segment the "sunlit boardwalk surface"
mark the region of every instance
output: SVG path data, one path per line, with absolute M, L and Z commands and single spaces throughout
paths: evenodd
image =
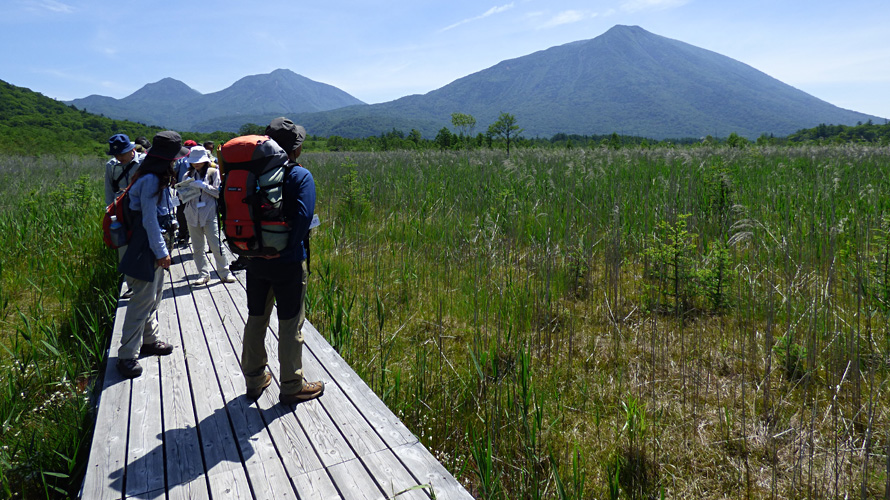
M 304 372 L 310 380 L 324 380 L 327 389 L 320 399 L 286 407 L 278 402 L 277 322 L 274 311 L 266 345 L 274 380 L 257 403 L 245 399 L 245 384 L 239 368 L 242 332 L 247 313 L 243 271 L 236 274 L 240 282 L 224 285 L 214 278 L 208 286 L 191 286 L 197 275 L 190 249 L 176 250 L 160 310 L 161 338 L 177 346 L 171 356 L 142 358 L 143 376 L 132 380 L 122 379 L 114 366 L 127 301 L 119 303 L 86 475 L 81 493 L 83 499 L 157 498 L 308 499 L 457 499 L 472 498 L 340 357 L 309 322 L 304 325 Z

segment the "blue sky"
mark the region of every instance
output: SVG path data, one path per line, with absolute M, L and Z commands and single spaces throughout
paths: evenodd
M 285 0 L 196 2 L 188 0 L 143 2 L 83 0 L 0 0 L 0 47 L 0 79 L 63 101 L 95 94 L 121 98 L 161 78 L 172 77 L 203 93 L 219 91 L 245 76 L 286 68 L 316 81 L 331 84 L 370 104 L 388 101 L 412 94 L 423 94 L 505 60 L 574 41 L 595 38 L 617 24 L 640 26 L 647 31 L 726 55 L 837 106 L 890 119 L 890 3 L 886 0 L 810 1 L 624 0 L 498 0 L 494 2 L 453 0 L 448 2 L 389 0 L 385 2 L 330 0 L 323 2 Z

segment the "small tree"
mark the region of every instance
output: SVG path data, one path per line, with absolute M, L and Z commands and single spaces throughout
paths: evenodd
M 449 149 L 453 142 L 452 133 L 446 128 L 448 127 L 443 127 L 438 133 L 434 141 L 442 150 Z
M 460 138 L 466 142 L 467 150 L 467 157 L 469 161 L 469 143 L 470 135 L 475 127 L 476 123 L 476 119 L 472 115 L 454 112 L 451 116 L 452 124 L 458 131 L 460 135 Z
M 515 138 L 517 136 L 523 131 L 516 123 L 515 117 L 511 114 L 501 112 L 497 121 L 491 125 L 490 125 L 488 130 L 490 135 L 499 137 L 504 139 L 506 143 L 507 154 L 509 158 L 511 137 Z

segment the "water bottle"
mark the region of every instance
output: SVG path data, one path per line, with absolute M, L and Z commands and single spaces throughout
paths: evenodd
M 116 247 L 120 247 L 127 244 L 126 237 L 126 231 L 122 224 L 118 220 L 116 216 L 112 216 L 111 219 L 110 230 L 110 234 L 112 242 Z

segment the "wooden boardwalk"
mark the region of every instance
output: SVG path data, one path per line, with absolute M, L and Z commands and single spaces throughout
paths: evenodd
M 214 278 L 207 286 L 191 286 L 198 275 L 189 249 L 175 250 L 160 310 L 161 338 L 177 346 L 171 356 L 142 358 L 143 376 L 132 380 L 123 380 L 114 367 L 127 301 L 119 302 L 86 475 L 81 492 L 81 499 L 161 498 L 302 499 L 467 499 L 472 498 L 340 357 L 309 322 L 305 323 L 303 365 L 307 378 L 326 382 L 326 392 L 320 399 L 286 407 L 278 403 L 277 319 L 274 311 L 266 346 L 274 381 L 255 404 L 245 398 L 245 384 L 239 367 L 242 333 L 247 314 L 243 272 L 236 273 L 240 282 L 225 285 Z

